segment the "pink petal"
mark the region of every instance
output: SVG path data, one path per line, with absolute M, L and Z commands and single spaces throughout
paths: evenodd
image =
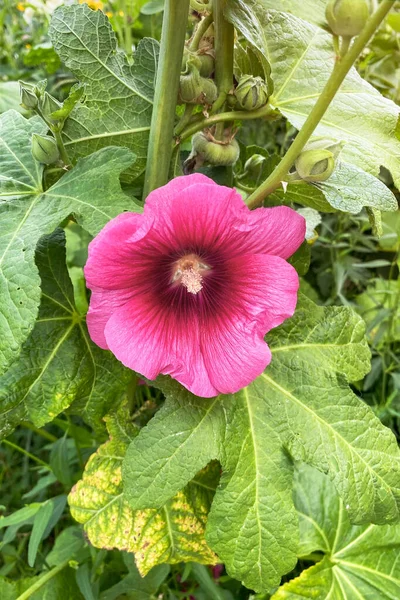
M 133 276 L 130 266 L 130 262 L 132 254 L 132 245 L 128 242 L 143 226 L 143 216 L 136 213 L 122 213 L 108 223 L 89 245 L 89 255 L 84 271 L 87 284 L 89 288 L 95 287 L 99 288 L 116 289 L 130 287 L 133 281 Z
M 160 373 L 171 375 L 196 395 L 203 397 L 211 397 L 219 393 L 211 383 L 200 350 L 198 321 L 188 323 L 183 328 L 181 323 L 173 312 L 162 311 L 150 298 L 140 295 L 116 310 L 106 324 L 105 335 L 109 348 L 124 365 L 152 380 L 156 378 Z
M 305 219 L 291 208 L 283 206 L 271 208 L 262 208 L 250 211 L 239 194 L 233 189 L 218 185 L 204 176 L 198 174 L 172 180 L 167 186 L 160 188 L 147 197 L 144 214 L 148 216 L 153 215 L 154 225 L 168 239 L 173 240 L 182 246 L 196 244 L 216 247 L 223 246 L 226 251 L 236 255 L 253 252 L 275 255 L 287 258 L 293 254 L 305 239 Z
M 298 275 L 294 267 L 278 256 L 260 255 L 247 255 L 228 261 L 229 271 L 234 272 L 241 284 L 236 289 L 236 303 L 241 306 L 241 313 L 258 322 L 260 335 L 264 336 L 267 331 L 278 326 L 286 319 L 293 315 L 297 304 L 297 294 L 299 286 L 299 280 Z
M 305 219 L 295 211 L 289 207 L 283 206 L 268 208 L 261 208 L 251 211 L 248 209 L 245 222 L 241 225 L 235 227 L 241 231 L 246 232 L 246 245 L 245 252 L 252 252 L 279 256 L 286 259 L 292 255 L 299 247 L 305 238 L 306 226 Z
M 100 347 L 104 349 L 109 349 L 104 334 L 104 330 L 107 323 L 114 311 L 125 304 L 131 299 L 133 294 L 131 289 L 123 290 L 104 290 L 100 288 L 92 288 L 89 310 L 86 317 L 86 321 L 91 339 Z
M 235 273 L 234 293 L 227 296 L 225 315 L 205 329 L 201 342 L 205 364 L 212 384 L 222 393 L 234 393 L 247 385 L 262 373 L 271 360 L 271 355 L 268 347 L 263 338 L 266 332 L 282 323 L 285 319 L 293 315 L 296 306 L 299 281 L 295 269 L 280 257 L 263 255 L 248 255 L 228 261 L 230 270 Z
M 227 394 L 234 393 L 247 386 L 262 373 L 271 360 L 271 353 L 268 346 L 258 332 L 254 325 L 250 329 L 248 321 L 238 319 L 235 323 L 231 323 L 228 329 L 224 319 L 218 327 L 210 328 L 209 332 L 203 335 L 202 346 L 202 351 L 204 355 L 204 362 L 212 384 L 220 393 Z

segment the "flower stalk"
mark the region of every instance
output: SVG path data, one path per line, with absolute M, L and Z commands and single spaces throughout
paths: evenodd
M 189 0 L 182 0 L 178 3 L 174 0 L 166 0 L 165 4 L 160 51 L 160 58 L 157 75 L 148 149 L 143 198 L 145 199 L 149 193 L 167 182 L 171 157 L 176 104 L 178 92 L 182 58 L 189 10 Z
M 336 62 L 332 73 L 313 108 L 289 149 L 282 160 L 271 174 L 247 199 L 247 204 L 251 209 L 261 205 L 266 197 L 279 187 L 287 175 L 291 167 L 318 125 L 338 91 L 349 71 L 372 36 L 393 6 L 393 0 L 383 0 L 376 11 L 370 18 L 350 49 Z
M 235 120 L 249 120 L 254 119 L 267 118 L 272 120 L 276 118 L 277 114 L 268 104 L 259 109 L 252 111 L 231 111 L 214 114 L 206 118 L 202 118 L 194 122 L 180 132 L 179 139 L 182 141 L 197 132 L 205 128 L 216 124 L 220 122 L 231 122 Z

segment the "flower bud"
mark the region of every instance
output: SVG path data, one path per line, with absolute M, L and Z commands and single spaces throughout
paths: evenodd
M 326 8 L 326 18 L 330 28 L 335 35 L 351 38 L 358 35 L 364 27 L 369 15 L 369 6 L 367 0 L 330 0 Z
M 62 104 L 59 102 L 52 96 L 48 92 L 44 92 L 43 96 L 40 101 L 39 107 L 43 115 L 48 121 L 56 123 L 59 119 L 53 119 L 51 115 L 55 112 L 62 108 Z
M 32 110 L 36 108 L 38 104 L 38 98 L 34 91 L 24 86 L 20 84 L 20 92 L 21 104 L 24 109 Z
M 34 159 L 41 163 L 49 165 L 55 162 L 59 159 L 59 151 L 57 145 L 53 137 L 48 136 L 44 136 L 34 133 L 32 136 L 32 147 L 31 149 Z
M 335 159 L 334 155 L 330 150 L 324 149 L 318 149 L 314 150 L 303 150 L 295 162 L 295 167 L 298 175 L 305 181 L 313 182 L 326 181 L 331 175 L 335 166 Z
M 201 77 L 199 70 L 189 59 L 187 63 L 188 68 L 188 72 L 180 76 L 179 98 L 180 102 L 190 104 L 207 104 L 211 105 L 217 98 L 217 88 L 213 80 Z
M 316 150 L 323 149 L 328 150 L 333 153 L 335 160 L 340 153 L 343 146 L 343 142 L 338 142 L 333 140 L 329 138 L 321 137 L 317 137 L 308 142 L 304 148 L 304 150 Z
M 190 65 L 190 63 L 198 69 L 201 76 L 206 78 L 210 77 L 214 70 L 215 63 L 214 56 L 214 51 L 210 46 L 208 49 L 204 49 L 195 53 L 191 51 L 187 48 L 185 48 L 182 61 L 182 67 L 183 75 L 188 74 L 188 61 Z
M 229 139 L 223 142 L 216 141 L 212 136 L 202 132 L 198 132 L 193 136 L 192 143 L 192 148 L 191 157 L 196 156 L 200 164 L 205 163 L 216 166 L 230 166 L 236 163 L 239 157 L 240 151 L 238 142 L 234 139 Z
M 248 174 L 252 175 L 256 175 L 260 174 L 263 164 L 266 160 L 265 156 L 258 154 L 254 154 L 245 162 L 244 169 Z
M 235 90 L 234 94 L 240 107 L 248 112 L 260 108 L 266 104 L 268 100 L 268 88 L 264 80 L 260 77 L 254 77 L 250 75 L 245 75 L 240 78 L 238 85 Z
M 38 104 L 38 100 L 43 94 L 47 84 L 47 80 L 40 81 L 36 84 L 27 83 L 20 80 L 19 82 L 20 88 L 21 104 L 25 109 L 32 110 L 36 108 Z

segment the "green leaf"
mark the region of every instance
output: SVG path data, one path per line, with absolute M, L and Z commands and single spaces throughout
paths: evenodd
M 268 407 L 264 399 L 266 391 L 262 381 L 252 385 L 231 397 L 223 397 L 223 404 L 227 420 L 223 455 L 221 459 L 223 475 L 210 512 L 207 530 L 207 540 L 212 548 L 226 565 L 230 575 L 241 580 L 248 587 L 260 591 L 279 584 L 282 574 L 293 569 L 297 561 L 296 552 L 298 539 L 297 520 L 290 492 L 292 484 L 292 469 L 290 460 L 284 450 L 280 439 L 272 424 Z
M 395 196 L 384 183 L 372 175 L 353 165 L 339 162 L 330 178 L 327 181 L 314 184 L 317 188 L 321 190 L 329 204 L 335 209 L 355 214 L 361 211 L 363 207 L 372 207 L 384 211 L 392 211 L 397 209 L 397 201 Z
M 85 544 L 82 528 L 78 526 L 70 526 L 63 530 L 57 537 L 54 545 L 52 549 L 46 557 L 47 564 L 51 567 L 59 565 L 68 559 L 72 559 L 77 560 L 78 553 L 84 548 Z
M 373 342 L 383 338 L 387 343 L 400 341 L 400 279 L 396 280 L 373 279 L 369 282 L 365 291 L 356 297 L 356 302 L 359 308 L 358 311 L 366 322 L 369 339 Z
M 132 510 L 123 496 L 121 473 L 122 462 L 129 442 L 137 433 L 136 428 L 130 424 L 122 408 L 118 416 L 110 415 L 107 419 L 107 424 L 110 430 L 111 439 L 100 447 L 87 463 L 82 479 L 71 491 L 69 500 L 72 516 L 79 522 L 84 524 L 84 528 L 92 544 L 97 547 L 110 549 L 115 548 L 135 553 L 136 564 L 143 577 L 154 566 L 165 562 L 173 564 L 183 561 L 194 561 L 207 564 L 216 563 L 216 558 L 207 545 L 204 538 L 205 523 L 210 503 L 209 487 L 202 477 L 188 485 L 186 489 L 178 493 L 161 508 L 136 511 Z
M 312 567 L 303 571 L 300 576 L 285 584 L 272 596 L 271 600 L 325 600 L 330 597 L 342 600 L 377 600 L 396 599 L 400 597 L 400 567 L 398 560 L 400 549 L 400 524 L 380 526 L 372 525 L 355 526 L 351 524 L 345 507 L 328 478 L 314 469 L 303 465 L 297 469 L 295 491 L 295 502 L 300 521 L 300 543 L 299 556 L 307 556 L 314 552 L 321 552 L 325 555 L 322 561 Z
M 0 307 L 0 375 L 18 355 L 35 322 L 40 298 L 39 276 L 34 261 L 34 253 L 39 237 L 51 233 L 71 212 L 82 226 L 94 236 L 112 218 L 124 210 L 139 211 L 139 207 L 121 191 L 118 174 L 134 160 L 132 154 L 124 148 L 109 148 L 101 150 L 79 161 L 75 167 L 44 192 L 42 186 L 42 166 L 33 159 L 30 149 L 32 133 L 45 133 L 46 126 L 36 119 L 28 120 L 12 110 L 0 116 L 0 160 L 2 167 L 0 179 L 0 294 L 2 301 Z
M 300 182 L 289 183 L 286 191 L 280 190 L 275 191 L 272 197 L 286 204 L 290 201 L 305 205 L 329 213 L 333 209 L 354 214 L 359 213 L 364 206 L 384 211 L 394 211 L 397 207 L 397 201 L 395 196 L 384 183 L 372 175 L 353 165 L 339 161 L 328 181 L 311 184 Z
M 126 56 L 117 49 L 117 39 L 107 18 L 102 11 L 92 11 L 86 4 L 58 7 L 53 15 L 49 32 L 54 47 L 67 67 L 85 86 L 86 102 L 75 107 L 66 122 L 63 131 L 67 151 L 72 158 L 84 156 L 105 146 L 118 145 L 127 147 L 134 151 L 138 159 L 129 171 L 130 178 L 136 178 L 144 171 L 146 158 L 153 99 L 154 84 L 157 64 L 158 43 L 154 40 L 147 38 L 139 42 L 133 66 L 129 65 Z
M 101 593 L 100 600 L 119 600 L 124 593 L 133 594 L 134 600 L 154 600 L 155 595 L 161 585 L 166 578 L 169 572 L 169 567 L 164 564 L 156 566 L 144 577 L 141 576 L 130 555 L 124 560 L 129 566 L 129 571 L 128 575 L 115 585 Z M 130 558 L 131 564 L 128 563 Z
M 132 442 L 124 463 L 124 488 L 132 507 L 158 506 L 159 498 L 171 496 L 191 478 L 194 471 L 205 465 L 209 454 L 221 461 L 222 477 L 209 516 L 206 537 L 211 547 L 225 564 L 230 575 L 239 579 L 248 587 L 257 591 L 266 591 L 279 584 L 281 575 L 293 568 L 296 561 L 296 517 L 291 499 L 291 465 L 285 450 L 328 473 L 342 497 L 353 520 L 384 522 L 398 518 L 400 502 L 400 454 L 393 434 L 381 424 L 370 409 L 352 393 L 347 382 L 362 378 L 369 369 L 369 349 L 364 337 L 364 323 L 350 308 L 322 308 L 302 296 L 294 317 L 266 336 L 274 357 L 265 372 L 248 387 L 235 395 L 200 400 L 174 382 L 162 377 L 156 382 L 167 396 L 165 405 Z M 219 415 L 222 409 L 226 421 Z
M 325 11 L 328 0 L 259 0 L 263 10 L 270 9 L 275 9 L 273 10 L 289 13 L 317 25 L 326 27 Z
M 160 377 L 157 381 L 163 392 L 170 398 L 138 436 L 127 452 L 123 469 L 124 491 L 126 499 L 134 509 L 160 508 L 193 477 L 212 460 L 218 457 L 224 425 L 224 416 L 222 406 L 217 398 L 208 399 L 197 398 L 165 377 Z M 186 463 L 187 454 L 193 459 Z M 165 457 L 161 458 L 160 454 L 165 451 Z M 155 472 L 154 464 L 157 459 L 157 468 Z
M 36 515 L 41 506 L 41 503 L 33 503 L 28 505 L 6 517 L 2 516 L 0 518 L 0 528 L 17 525 L 22 525 L 33 521 L 32 517 Z
M 302 126 L 324 86 L 334 66 L 335 56 L 331 36 L 320 28 L 289 14 L 265 10 L 265 0 L 229 0 L 226 11 L 227 17 L 244 36 L 271 64 L 274 92 L 270 100 L 271 106 L 277 109 L 298 129 Z M 382 164 L 390 171 L 397 187 L 400 187 L 400 142 L 394 137 L 399 109 L 393 102 L 383 97 L 352 68 L 315 132 L 315 135 L 346 141 L 341 156 L 344 162 L 353 163 L 376 177 Z
M 66 568 L 54 576 L 36 591 L 29 596 L 29 600 L 83 600 L 83 596 L 80 593 L 75 581 L 74 571 L 70 568 Z M 25 592 L 39 580 L 41 576 L 43 576 L 49 571 L 46 571 L 39 576 L 26 579 L 10 580 L 0 576 L 0 596 L 2 600 L 17 600 L 23 592 Z
M 27 111 L 21 107 L 20 92 L 20 87 L 18 82 L 14 81 L 0 81 L 0 113 L 5 112 L 10 109 L 13 109 L 21 113 L 26 113 Z
M 383 230 L 381 238 L 379 240 L 379 244 L 382 250 L 386 251 L 390 251 L 397 252 L 400 247 L 400 209 L 395 212 L 389 213 L 382 215 L 382 228 Z
M 38 427 L 42 426 L 71 405 L 73 412 L 78 413 L 88 422 L 96 427 L 100 426 L 102 416 L 124 395 L 131 372 L 123 367 L 110 353 L 102 350 L 91 342 L 83 317 L 79 315 L 74 306 L 73 290 L 65 262 L 65 238 L 63 230 L 57 230 L 53 235 L 43 238 L 38 246 L 37 263 L 42 281 L 42 298 L 38 319 L 32 332 L 23 347 L 20 357 L 0 379 L 0 433 L 5 435 L 22 420 L 29 419 Z M 52 462 L 64 470 L 55 456 L 53 451 Z M 64 482 L 68 483 L 68 473 L 64 473 Z
M 36 513 L 31 534 L 29 539 L 28 554 L 28 563 L 30 567 L 33 567 L 35 562 L 39 545 L 43 538 L 46 529 L 52 516 L 54 506 L 52 502 L 45 502 L 40 508 L 38 512 Z

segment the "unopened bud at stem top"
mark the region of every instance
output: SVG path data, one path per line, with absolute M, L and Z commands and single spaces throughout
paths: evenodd
M 367 0 L 330 0 L 326 8 L 326 17 L 330 28 L 335 35 L 350 38 L 358 35 L 364 27 L 369 16 L 369 6 Z

